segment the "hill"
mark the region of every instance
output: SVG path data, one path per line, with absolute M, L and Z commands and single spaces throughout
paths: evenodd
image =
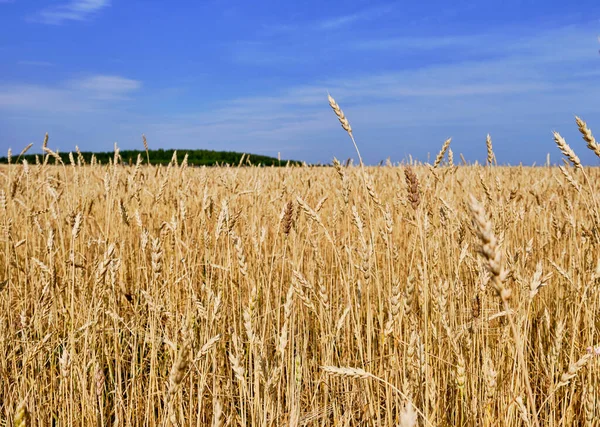
M 289 161 L 292 165 L 302 163 L 294 160 L 281 160 L 267 156 L 226 151 L 218 151 L 197 149 L 193 150 L 157 149 L 148 151 L 136 150 L 120 150 L 119 154 L 123 162 L 135 164 L 139 154 L 145 164 L 149 158 L 151 164 L 168 164 L 173 158 L 175 151 L 178 164 L 182 162 L 187 154 L 187 163 L 192 166 L 210 166 L 227 164 L 232 165 L 244 164 L 268 166 L 285 166 Z M 81 157 L 86 164 L 91 164 L 94 157 L 95 163 L 106 164 L 114 158 L 114 152 L 81 152 L 80 154 L 72 153 L 76 163 Z M 33 164 L 37 161 L 43 161 L 44 154 L 27 154 L 22 156 L 19 161 L 24 159 Z M 70 164 L 69 153 L 57 153 L 65 164 Z M 0 157 L 0 164 L 8 164 L 8 157 Z M 53 156 L 49 156 L 48 162 L 52 164 L 57 161 Z M 11 161 L 15 162 L 18 156 L 13 156 Z

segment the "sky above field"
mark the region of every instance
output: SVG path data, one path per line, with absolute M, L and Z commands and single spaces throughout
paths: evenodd
M 574 5 L 564 1 L 506 0 L 499 2 L 463 0 L 409 2 L 350 0 L 344 2 L 296 1 L 32 0 L 0 0 L 0 151 L 17 153 L 32 141 L 39 153 L 45 131 L 50 133 L 50 147 L 62 151 L 111 151 L 115 141 L 123 149 L 143 149 L 141 134 L 146 134 L 151 148 L 197 148 L 240 151 L 323 163 L 354 156 L 354 148 L 327 103 L 328 90 L 347 115 L 366 163 L 374 164 L 389 157 L 394 163 L 411 156 L 424 161 L 434 157 L 446 138 L 451 137 L 456 159 L 461 152 L 469 162 L 486 158 L 485 135 L 490 132 L 498 163 L 544 163 L 549 152 L 554 163 L 561 160 L 552 138 L 552 130 L 560 131 L 586 164 L 600 164 L 579 136 L 573 116 L 580 115 L 600 138 L 600 1 L 583 0 Z

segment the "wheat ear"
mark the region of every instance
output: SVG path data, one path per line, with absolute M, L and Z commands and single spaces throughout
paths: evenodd
M 408 402 L 412 403 L 410 398 L 392 384 L 387 381 L 368 372 L 360 368 L 327 366 L 321 366 L 322 370 L 331 375 L 351 377 L 357 379 L 366 379 L 371 378 L 380 382 L 390 387 L 404 399 Z M 415 411 L 423 418 L 427 425 L 433 426 L 426 417 L 423 412 L 415 407 Z
M 561 151 L 570 161 L 575 167 L 582 169 L 581 162 L 579 158 L 565 140 L 558 132 L 554 131 L 553 133 L 554 139 L 558 147 Z
M 493 153 L 492 140 L 490 134 L 487 134 L 486 140 L 487 154 L 487 164 L 492 167 L 495 158 L 494 151 Z
M 433 167 L 436 168 L 440 165 L 443 159 L 445 154 L 449 147 L 451 142 L 451 138 L 448 138 L 444 143 L 441 149 L 436 157 Z
M 595 139 L 591 131 L 587 126 L 586 122 L 580 118 L 576 116 L 576 122 L 578 126 L 579 130 L 587 144 L 587 147 L 595 153 L 600 158 L 600 146 Z

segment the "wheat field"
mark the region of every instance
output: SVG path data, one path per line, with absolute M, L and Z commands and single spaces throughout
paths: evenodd
M 76 153 L 69 164 L 50 164 L 57 155 L 46 144 L 38 165 L 15 161 L 0 170 L 0 222 L 2 226 L 0 266 L 0 426 L 103 425 L 280 426 L 599 426 L 600 227 L 598 204 L 600 170 L 583 167 L 576 154 L 558 133 L 554 140 L 570 163 L 563 167 L 496 167 L 491 138 L 487 137 L 488 165 L 456 166 L 448 139 L 433 164 L 358 166 L 264 168 L 250 167 L 193 168 L 175 158 L 168 167 L 149 166 L 140 158 L 134 167 L 122 166 L 117 149 L 110 165 L 85 165 Z M 577 120 L 589 149 L 600 151 L 586 124 Z M 336 102 L 329 98 L 342 125 L 352 138 L 352 129 Z

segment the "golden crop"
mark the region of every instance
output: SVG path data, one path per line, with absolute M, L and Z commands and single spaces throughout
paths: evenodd
M 191 168 L 173 161 L 168 167 L 122 166 L 116 152 L 113 164 L 103 166 L 22 164 L 2 168 L 0 176 L 0 418 L 4 425 L 75 425 L 412 426 L 544 426 L 597 425 L 599 416 L 600 234 L 598 208 L 599 170 L 584 167 L 558 133 L 555 141 L 575 167 L 495 167 L 490 137 L 487 144 L 489 166 L 456 166 L 443 160 L 449 140 L 434 165 L 358 166 L 262 168 L 256 167 Z M 343 128 L 352 132 L 337 103 Z M 589 131 L 588 146 L 598 148 Z

